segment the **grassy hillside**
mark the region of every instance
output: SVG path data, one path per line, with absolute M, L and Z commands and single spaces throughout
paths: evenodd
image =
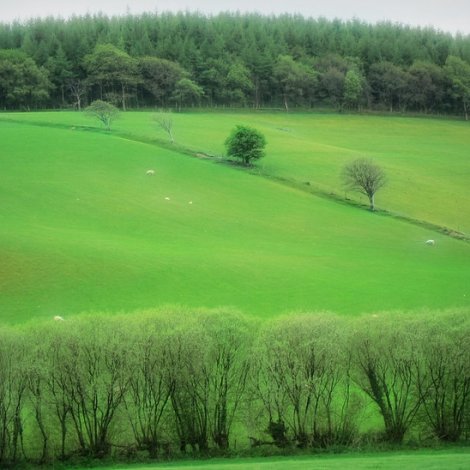
M 2 320 L 15 322 L 35 316 L 65 315 L 85 310 L 127 310 L 171 303 L 201 306 L 229 305 L 263 316 L 293 310 L 333 310 L 346 313 L 403 308 L 469 306 L 470 245 L 402 222 L 336 203 L 231 168 L 101 132 L 41 127 L 10 122 L 5 114 L 0 117 L 0 138 L 2 142 L 0 185 L 0 310 Z M 314 144 L 306 134 L 313 120 L 333 122 L 333 116 L 292 117 L 291 131 L 277 130 L 286 118 L 280 115 L 249 115 L 253 125 L 264 123 L 270 144 L 269 156 L 263 164 L 274 172 L 301 171 L 302 164 Z M 174 117 L 178 141 L 207 152 L 218 152 L 226 130 L 245 118 L 235 115 L 197 114 Z M 149 136 L 152 129 L 148 113 L 128 113 L 116 125 L 116 129 Z M 14 119 L 67 123 L 71 126 L 94 123 L 75 113 L 15 115 Z M 335 181 L 339 159 L 334 151 L 331 162 L 314 153 L 314 159 L 323 163 L 317 169 L 312 158 L 304 164 Z M 428 122 L 430 139 L 437 124 L 459 131 L 461 123 L 416 121 L 422 130 Z M 445 191 L 464 192 L 457 183 L 464 177 L 464 170 L 452 167 L 457 185 L 441 183 Z M 298 134 L 295 147 L 281 136 Z M 423 245 L 427 238 L 436 238 L 436 248 Z M 361 139 L 353 132 L 350 140 L 358 146 Z M 470 210 L 464 199 L 460 203 L 462 212 Z M 149 168 L 156 169 L 155 177 L 145 175 Z M 461 155 L 460 143 L 450 154 Z M 414 165 L 399 167 L 403 174 Z M 372 123 L 381 123 L 383 118 L 370 118 Z M 347 152 L 348 157 L 359 152 L 358 148 Z M 287 157 L 297 164 L 286 165 Z M 442 208 L 442 215 L 453 210 Z
M 462 470 L 470 466 L 470 456 L 468 452 L 448 452 L 418 451 L 420 452 L 396 453 L 387 453 L 348 455 L 340 455 L 309 457 L 285 458 L 241 459 L 233 461 L 221 460 L 216 460 L 212 462 L 190 462 L 143 466 L 133 465 L 115 467 L 120 469 L 137 470 L 209 470 L 213 469 L 234 470 L 303 470 L 307 468 L 314 468 L 320 470 L 340 470 L 347 469 L 364 470 L 368 469 L 393 470 L 399 468 L 405 470 L 440 470 L 444 468 L 450 470 Z
M 264 132 L 268 141 L 268 157 L 259 164 L 262 171 L 275 176 L 291 178 L 304 183 L 309 181 L 312 187 L 344 196 L 339 175 L 344 164 L 357 157 L 364 156 L 372 158 L 385 167 L 389 177 L 389 185 L 377 195 L 377 206 L 393 211 L 470 234 L 470 196 L 467 189 L 470 178 L 470 129 L 468 123 L 459 121 L 418 118 L 324 114 L 249 113 L 205 113 L 174 113 L 174 130 L 177 142 L 196 150 L 218 155 L 224 153 L 223 142 L 233 126 L 240 123 L 251 124 Z M 151 118 L 151 112 L 125 113 L 114 126 L 117 132 L 121 131 L 148 138 L 165 138 L 164 133 L 158 130 Z M 90 119 L 76 113 L 43 113 L 15 115 L 22 118 L 75 125 L 95 125 Z M 361 199 L 356 194 L 347 194 L 349 198 Z

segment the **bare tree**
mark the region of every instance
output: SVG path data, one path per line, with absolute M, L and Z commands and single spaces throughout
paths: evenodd
M 369 159 L 361 158 L 350 163 L 345 166 L 342 173 L 343 182 L 346 189 L 361 193 L 368 197 L 370 205 L 370 210 L 375 211 L 375 193 L 386 184 L 387 180 L 384 170 Z
M 251 340 L 250 329 L 252 325 L 248 320 L 234 312 L 226 311 L 217 311 L 201 315 L 201 321 L 209 339 L 207 342 L 208 352 L 206 364 L 204 370 L 207 375 L 207 380 L 209 391 L 209 423 L 213 440 L 220 450 L 228 449 L 230 432 L 246 388 L 248 369 L 248 347 Z
M 417 342 L 416 326 L 402 318 L 399 324 L 394 317 L 385 315 L 371 317 L 358 322 L 353 335 L 352 348 L 352 354 L 355 364 L 354 372 L 356 383 L 370 398 L 376 404 L 383 419 L 385 430 L 385 439 L 390 442 L 401 443 L 405 434 L 411 427 L 422 403 L 422 397 L 418 390 L 418 378 L 420 371 L 420 359 Z
M 346 348 L 341 349 L 336 346 L 345 342 L 344 328 L 336 317 L 309 314 L 283 318 L 272 323 L 262 333 L 257 351 L 259 360 L 254 362 L 255 394 L 261 402 L 269 417 L 268 432 L 277 446 L 285 446 L 289 440 L 286 431 L 291 432 L 293 439 L 299 447 L 316 446 L 326 446 L 333 443 L 348 443 L 353 435 L 351 398 L 349 382 L 349 363 Z
M 169 139 L 171 143 L 174 143 L 173 128 L 173 120 L 172 116 L 170 112 L 162 112 L 154 116 L 154 120 L 162 130 L 168 134 Z
M 185 452 L 188 445 L 193 451 L 206 452 L 209 447 L 209 384 L 205 368 L 208 339 L 201 327 L 195 324 L 194 328 L 180 327 L 175 329 L 170 336 L 170 344 L 167 367 L 168 379 L 172 385 L 171 402 L 174 418 L 174 424 L 179 441 L 180 451 Z
M 62 364 L 67 374 L 66 392 L 68 401 L 70 405 L 70 413 L 76 438 L 83 454 L 98 457 L 102 457 L 108 455 L 111 449 L 110 435 L 113 422 L 118 409 L 123 401 L 129 382 L 129 362 L 127 358 L 126 335 L 123 328 L 119 326 L 119 320 L 112 323 L 105 319 L 83 317 L 80 322 L 76 321 L 77 327 L 67 338 L 65 364 Z
M 423 370 L 418 382 L 419 392 L 423 402 L 424 417 L 437 438 L 443 441 L 459 441 L 465 429 L 465 410 L 470 407 L 470 343 L 468 315 L 464 312 L 448 313 L 433 317 L 426 316 L 426 322 L 419 328 L 426 331 L 421 340 L 421 346 L 423 353 Z
M 71 94 L 75 101 L 75 105 L 78 111 L 81 111 L 81 102 L 82 98 L 86 93 L 86 87 L 82 80 L 78 79 L 74 79 L 76 80 L 71 80 L 68 85 L 69 90 Z
M 129 388 L 124 400 L 125 407 L 138 449 L 146 450 L 151 458 L 156 458 L 160 450 L 164 448 L 163 431 L 165 414 L 167 410 L 174 382 L 168 379 L 167 357 L 168 353 L 168 333 L 165 329 L 165 321 L 153 319 L 143 322 L 142 327 L 138 330 L 129 352 L 133 374 L 130 375 Z
M 26 355 L 24 336 L 2 329 L 0 332 L 0 467 L 5 464 L 16 463 L 18 458 L 18 451 L 23 448 L 23 434 L 25 399 L 27 392 L 27 379 L 24 372 L 24 363 Z

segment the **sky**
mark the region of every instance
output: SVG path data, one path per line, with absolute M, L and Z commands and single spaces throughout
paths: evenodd
M 128 12 L 132 13 L 174 11 L 197 11 L 208 14 L 215 14 L 221 11 L 257 12 L 266 14 L 299 13 L 305 16 L 347 19 L 357 18 L 372 23 L 386 20 L 416 26 L 432 26 L 445 32 L 470 34 L 470 0 L 290 0 L 284 1 L 268 0 L 102 0 L 0 0 L 0 22 L 10 22 L 16 19 L 26 20 L 32 17 L 57 16 L 66 18 L 74 14 L 81 14 L 102 12 L 108 15 L 120 15 Z

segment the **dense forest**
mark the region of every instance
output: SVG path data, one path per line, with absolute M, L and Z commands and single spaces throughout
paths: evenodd
M 208 17 L 197 13 L 149 14 L 108 17 L 102 15 L 75 17 L 66 20 L 53 18 L 38 19 L 23 23 L 0 24 L 0 108 L 16 109 L 81 107 L 99 97 L 124 108 L 153 106 L 166 107 L 210 106 L 306 108 L 325 106 L 349 110 L 366 109 L 450 113 L 467 116 L 470 103 L 470 36 L 456 36 L 429 28 L 416 28 L 390 23 L 371 25 L 358 20 L 348 21 L 306 18 L 294 15 L 264 16 L 253 14 L 226 13 Z

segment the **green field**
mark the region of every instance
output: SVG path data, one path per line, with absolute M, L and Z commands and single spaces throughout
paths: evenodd
M 1 163 L 0 186 L 0 309 L 2 321 L 17 322 L 40 316 L 67 315 L 84 311 L 127 311 L 167 304 L 179 304 L 195 307 L 233 306 L 262 317 L 294 310 L 330 310 L 345 314 L 380 310 L 461 307 L 470 306 L 470 244 L 415 225 L 310 194 L 277 181 L 204 159 L 198 159 L 148 143 L 135 141 L 166 137 L 157 131 L 149 113 L 124 113 L 111 132 L 91 132 L 79 126 L 100 126 L 79 113 L 0 114 Z M 342 194 L 338 175 L 343 164 L 359 155 L 373 156 L 388 171 L 390 184 L 377 198 L 377 206 L 464 232 L 470 232 L 470 154 L 470 134 L 467 123 L 424 119 L 308 114 L 242 114 L 191 113 L 174 115 L 177 143 L 206 154 L 222 154 L 224 139 L 233 125 L 242 122 L 258 127 L 268 139 L 267 158 L 258 164 L 264 174 L 311 183 L 312 189 Z M 429 237 L 437 240 L 435 248 L 423 244 Z M 155 169 L 155 176 L 146 176 L 146 169 Z
M 389 184 L 378 197 L 378 206 L 470 234 L 470 198 L 467 189 L 470 178 L 470 135 L 468 122 L 425 118 L 325 114 L 245 113 L 201 112 L 197 113 L 173 113 L 174 131 L 177 142 L 195 150 L 215 155 L 222 155 L 224 151 L 223 141 L 235 124 L 246 123 L 259 129 L 267 136 L 269 157 L 258 164 L 261 170 L 271 175 L 310 183 L 315 188 L 344 196 L 339 175 L 344 164 L 352 159 L 363 156 L 372 158 L 385 167 L 389 175 Z M 116 132 L 124 132 L 137 137 L 165 139 L 165 134 L 158 130 L 149 112 L 130 112 L 123 115 L 113 126 Z M 91 126 L 96 125 L 85 116 L 74 113 L 33 113 L 10 116 L 25 121 L 48 122 L 58 124 Z
M 226 460 L 216 460 L 212 462 L 191 462 L 141 466 L 137 465 L 111 467 L 116 469 L 137 470 L 214 470 L 218 469 L 225 470 L 301 470 L 309 469 L 322 470 L 338 470 L 342 469 L 361 470 L 379 469 L 384 470 L 393 470 L 397 469 L 406 470 L 464 470 L 470 466 L 470 454 L 466 451 L 457 452 L 417 451 L 418 452 L 344 455 L 336 455 L 317 457 L 312 457 L 248 459 L 239 459 L 234 461 Z

